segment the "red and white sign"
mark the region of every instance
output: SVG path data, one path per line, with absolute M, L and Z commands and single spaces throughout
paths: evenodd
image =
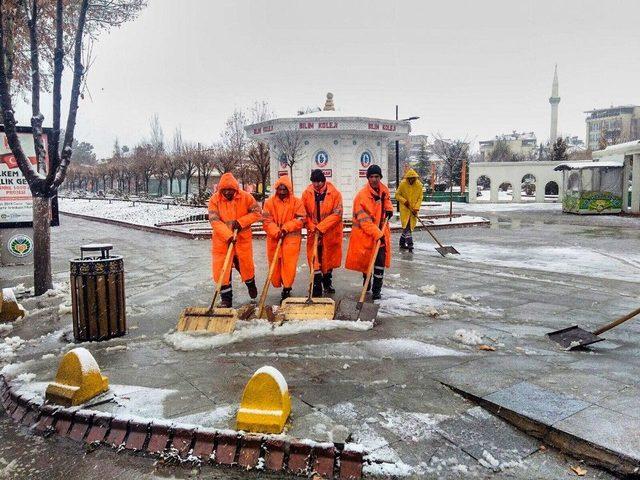
M 332 169 L 323 169 L 322 171 L 325 177 L 328 177 L 326 178 L 332 177 Z
M 367 169 L 360 169 L 359 172 L 359 176 L 360 178 L 364 178 L 366 177 Z
M 281 177 L 289 174 L 289 172 L 287 171 L 278 171 L 278 177 Z
M 10 150 L 6 136 L 2 132 L 2 144 L 0 148 L 0 226 L 4 223 L 32 222 L 32 195 L 26 180 L 24 176 L 18 167 L 17 162 Z M 33 165 L 37 164 L 32 133 L 18 133 L 23 150 Z M 43 135 L 44 150 L 47 151 L 47 137 Z M 45 157 L 44 161 L 48 163 L 48 157 Z

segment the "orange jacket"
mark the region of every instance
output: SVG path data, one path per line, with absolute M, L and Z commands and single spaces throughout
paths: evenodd
M 393 206 L 391 202 L 389 189 L 384 184 L 380 184 L 380 191 L 376 192 L 367 184 L 358 193 L 354 199 L 353 206 L 353 222 L 345 265 L 347 269 L 358 271 L 366 273 L 374 250 L 376 240 L 383 237 L 386 247 L 385 267 L 390 267 L 391 260 L 390 231 L 388 222 L 385 226 L 384 231 L 379 228 L 386 211 L 393 211 Z M 382 196 L 384 196 L 384 206 L 382 202 Z
M 307 258 L 310 265 L 313 252 L 313 247 L 316 230 L 322 235 L 318 245 L 322 247 L 322 254 L 320 260 L 316 259 L 314 270 L 320 270 L 324 273 L 341 266 L 342 258 L 343 224 L 342 220 L 343 210 L 342 195 L 331 182 L 326 182 L 324 202 L 320 202 L 320 220 L 318 220 L 318 212 L 313 185 L 309 185 L 302 194 L 302 199 L 306 212 L 307 244 Z
M 238 234 L 234 250 L 234 255 L 237 259 L 242 280 L 247 281 L 254 277 L 255 272 L 253 260 L 252 245 L 252 234 L 250 226 L 261 218 L 261 210 L 259 205 L 251 194 L 241 190 L 237 181 L 231 173 L 224 173 L 220 179 L 217 192 L 210 197 L 208 205 L 209 218 L 212 228 L 212 242 L 211 247 L 213 280 L 217 283 L 221 274 L 222 268 L 228 245 L 228 241 L 233 235 L 230 225 L 235 219 L 239 222 L 242 228 Z M 235 189 L 236 193 L 231 201 L 227 200 L 221 193 L 222 189 Z M 229 284 L 231 267 L 223 280 L 223 284 Z
M 273 258 L 278 241 L 278 235 L 282 229 L 286 232 L 272 279 L 273 287 L 291 287 L 295 279 L 297 265 L 301 243 L 301 231 L 305 216 L 305 211 L 301 200 L 292 194 L 283 202 L 277 195 L 277 189 L 279 185 L 283 184 L 288 188 L 289 192 L 293 191 L 291 180 L 288 176 L 281 176 L 276 182 L 273 188 L 274 194 L 265 201 L 263 212 L 263 228 L 267 235 L 266 243 L 269 265 Z

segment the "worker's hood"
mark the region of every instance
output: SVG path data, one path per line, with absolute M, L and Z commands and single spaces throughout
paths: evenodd
M 410 168 L 405 174 L 403 178 L 406 179 L 412 178 L 416 178 L 418 179 L 420 178 L 418 174 L 414 169 Z
M 293 188 L 291 180 L 289 176 L 288 175 L 284 175 L 284 176 L 279 177 L 275 183 L 274 188 L 274 196 L 277 192 L 277 188 L 281 185 L 285 185 L 288 190 L 290 195 L 291 194 L 293 193 Z
M 238 182 L 235 178 L 232 173 L 226 173 L 221 176 L 218 186 L 218 190 L 228 189 L 232 189 L 238 192 L 240 188 Z

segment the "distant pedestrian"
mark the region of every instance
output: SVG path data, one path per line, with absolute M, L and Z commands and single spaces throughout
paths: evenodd
M 399 243 L 400 249 L 404 249 L 413 250 L 413 242 L 412 233 L 416 225 L 417 219 L 422 202 L 423 194 L 423 188 L 416 171 L 410 168 L 405 174 L 395 194 L 395 196 L 400 208 L 400 218 L 403 229 Z

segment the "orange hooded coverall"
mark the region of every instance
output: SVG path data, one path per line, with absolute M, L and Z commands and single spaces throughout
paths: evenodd
M 323 202 L 316 202 L 315 197 L 316 192 L 313 185 L 309 185 L 302 194 L 302 199 L 306 212 L 307 244 L 307 258 L 310 265 L 313 252 L 313 247 L 316 230 L 322 235 L 318 245 L 321 252 L 321 258 L 316 258 L 314 269 L 325 274 L 335 268 L 340 268 L 342 260 L 343 222 L 342 223 L 343 209 L 342 196 L 332 183 L 327 181 L 325 185 L 325 196 Z
M 267 235 L 267 253 L 269 264 L 272 262 L 278 241 L 278 236 L 281 230 L 286 231 L 286 236 L 284 236 L 280 252 L 271 281 L 274 287 L 291 288 L 294 282 L 301 243 L 301 231 L 305 215 L 304 207 L 301 200 L 292 194 L 293 190 L 290 178 L 286 175 L 279 177 L 273 188 L 274 194 L 266 200 L 263 210 L 263 228 Z M 277 187 L 284 184 L 289 192 L 289 196 L 283 201 L 277 196 Z
M 212 259 L 212 269 L 214 282 L 219 283 L 225 256 L 228 248 L 228 241 L 234 236 L 230 226 L 235 219 L 243 227 L 238 233 L 233 255 L 235 264 L 240 273 L 242 280 L 246 282 L 254 278 L 255 272 L 252 248 L 252 234 L 250 226 L 261 218 L 261 210 L 259 205 L 251 194 L 241 190 L 237 181 L 231 173 L 224 173 L 220 179 L 217 192 L 211 196 L 208 205 L 209 218 L 212 228 L 212 243 L 211 247 Z M 227 200 L 220 192 L 224 189 L 234 189 L 236 193 L 231 201 Z M 231 268 L 230 267 L 221 283 L 227 286 L 230 282 Z
M 353 206 L 353 222 L 345 265 L 347 269 L 361 272 L 366 274 L 374 249 L 376 240 L 383 237 L 386 246 L 385 251 L 384 267 L 389 268 L 391 263 L 390 232 L 388 223 L 384 226 L 384 231 L 379 228 L 386 211 L 393 211 L 393 206 L 390 197 L 390 192 L 387 186 L 380 182 L 380 191 L 376 192 L 368 183 L 360 190 L 354 199 Z M 384 195 L 384 204 L 381 202 Z

